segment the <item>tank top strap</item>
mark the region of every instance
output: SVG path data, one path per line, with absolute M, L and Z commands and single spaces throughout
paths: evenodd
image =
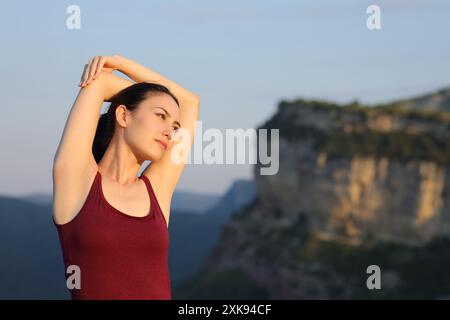
M 141 173 L 140 177 L 145 183 L 147 187 L 147 190 L 153 202 L 157 202 L 157 198 L 150 180 L 149 179 L 146 175 L 142 174 Z
M 96 200 L 98 200 L 102 198 L 102 194 L 103 194 L 101 182 L 102 179 L 101 174 L 99 170 L 97 170 L 97 172 L 91 187 L 91 191 L 90 192 L 95 194 Z
M 154 191 L 153 185 L 152 184 L 150 180 L 146 175 L 142 174 L 141 173 L 140 178 L 144 181 L 146 185 L 151 198 L 152 203 L 152 207 L 154 204 L 158 216 L 162 217 L 163 220 L 166 225 L 167 225 L 165 216 L 164 215 L 161 208 L 158 200 Z

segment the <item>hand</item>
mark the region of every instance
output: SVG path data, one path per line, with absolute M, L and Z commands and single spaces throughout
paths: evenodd
M 79 86 L 84 87 L 91 83 L 91 82 L 97 78 L 101 71 L 110 72 L 114 71 L 119 69 L 119 62 L 120 58 L 116 55 L 112 56 L 96 56 L 88 61 L 90 62 L 84 66 L 84 71 L 80 81 Z

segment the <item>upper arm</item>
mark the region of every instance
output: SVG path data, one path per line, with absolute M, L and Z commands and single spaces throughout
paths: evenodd
M 86 87 L 81 88 L 68 116 L 60 142 L 53 161 L 53 206 L 55 219 L 59 223 L 65 223 L 71 220 L 75 212 L 79 211 L 79 206 L 87 188 L 88 181 L 97 167 L 97 164 L 92 153 L 92 145 L 98 122 L 100 111 L 103 101 L 103 94 L 99 77 Z
M 151 181 L 155 181 L 161 197 L 168 198 L 166 199 L 169 203 L 172 195 L 184 169 L 185 165 L 185 161 L 194 141 L 195 128 L 199 115 L 199 98 L 185 103 L 180 102 L 180 124 L 181 124 L 179 137 L 184 138 L 174 142 L 170 148 L 166 150 L 163 156 L 159 159 L 154 161 L 144 170 L 142 174 L 146 175 Z M 183 150 L 182 154 L 186 156 L 184 161 L 172 161 L 172 154 L 180 155 L 181 148 Z M 174 140 L 176 140 L 177 134 L 175 134 Z
M 56 152 L 53 163 L 54 167 L 69 166 L 75 170 L 79 170 L 90 162 L 95 161 L 92 152 L 92 145 L 98 123 L 101 108 L 103 101 L 103 90 L 100 76 L 90 84 L 80 90 L 67 118 L 61 139 Z

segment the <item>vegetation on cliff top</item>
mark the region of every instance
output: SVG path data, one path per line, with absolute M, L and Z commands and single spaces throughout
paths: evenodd
M 406 107 L 404 103 L 397 102 L 386 104 L 380 104 L 372 106 L 361 104 L 356 100 L 347 104 L 339 104 L 327 101 L 315 100 L 297 99 L 290 102 L 283 100 L 279 103 L 278 108 L 280 110 L 287 107 L 301 107 L 308 106 L 317 110 L 330 111 L 339 111 L 359 114 L 362 120 L 366 120 L 370 115 L 383 114 L 396 115 L 407 119 L 428 120 L 446 123 L 450 123 L 450 113 L 429 110 L 425 109 L 417 110 L 411 110 Z
M 377 158 L 386 157 L 390 159 L 402 161 L 417 160 L 426 160 L 445 165 L 450 165 L 450 139 L 446 139 L 435 136 L 430 133 L 419 135 L 401 131 L 395 131 L 387 133 L 367 129 L 361 132 L 348 132 L 338 129 L 331 129 L 327 132 L 320 130 L 312 124 L 308 125 L 295 124 L 292 119 L 284 114 L 282 109 L 289 107 L 307 107 L 328 112 L 347 112 L 358 115 L 363 125 L 371 113 L 395 114 L 411 119 L 417 119 L 435 122 L 448 123 L 450 128 L 450 114 L 442 112 L 422 111 L 410 111 L 387 105 L 380 107 L 369 107 L 358 104 L 357 102 L 341 106 L 336 104 L 320 101 L 308 101 L 299 99 L 291 103 L 281 101 L 278 113 L 261 127 L 269 129 L 279 128 L 281 136 L 289 141 L 310 140 L 315 151 L 326 153 L 330 159 L 335 158 L 348 158 L 354 156 L 372 156 Z

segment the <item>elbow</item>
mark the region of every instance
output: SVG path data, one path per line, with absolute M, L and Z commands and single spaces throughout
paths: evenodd
M 191 106 L 199 108 L 200 102 L 200 98 L 198 95 L 191 93 L 190 92 L 189 96 L 185 96 L 180 102 L 180 106 L 181 105 Z
M 200 105 L 200 96 L 196 94 L 192 93 L 194 103 L 198 106 Z

